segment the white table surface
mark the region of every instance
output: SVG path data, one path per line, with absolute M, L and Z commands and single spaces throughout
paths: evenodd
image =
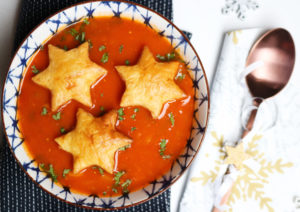
M 225 4 L 227 0 L 174 0 L 174 23 L 180 28 L 192 32 L 193 36 L 191 41 L 199 55 L 201 59 L 210 84 L 211 84 L 217 63 L 218 57 L 222 43 L 224 33 L 231 30 L 244 28 L 261 27 L 268 28 L 283 27 L 289 30 L 293 37 L 300 37 L 300 29 L 299 25 L 300 15 L 300 0 L 256 0 L 259 4 L 260 8 L 254 11 L 248 11 L 247 18 L 243 21 L 239 20 L 234 13 L 226 15 L 221 14 L 221 9 Z M 0 52 L 1 86 L 4 77 L 3 74 L 8 67 L 11 56 L 10 54 L 14 38 L 15 30 L 18 14 L 18 10 L 21 0 L 0 0 Z M 183 188 L 186 176 L 182 176 L 173 186 L 171 190 L 171 212 L 177 211 L 179 201 Z M 248 0 L 237 0 L 241 2 L 245 2 Z M 297 48 L 297 39 L 295 42 Z

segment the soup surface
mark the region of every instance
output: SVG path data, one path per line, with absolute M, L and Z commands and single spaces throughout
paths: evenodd
M 128 19 L 107 17 L 88 19 L 70 26 L 51 37 L 40 50 L 36 53 L 28 66 L 22 81 L 18 103 L 18 112 L 19 126 L 28 151 L 44 171 L 56 182 L 76 192 L 90 195 L 95 194 L 99 196 L 118 195 L 122 194 L 125 186 L 127 191 L 133 191 L 145 186 L 165 173 L 170 169 L 173 162 L 179 155 L 185 146 L 191 130 L 194 106 L 194 98 L 193 83 L 183 62 L 179 64 L 180 74 L 175 77 L 174 81 L 186 95 L 186 97 L 165 103 L 159 118 L 154 119 L 149 110 L 139 106 L 130 106 L 123 109 L 124 114 L 122 120 L 116 121 L 116 129 L 120 132 L 132 139 L 131 147 L 125 150 L 116 152 L 115 159 L 114 174 L 110 174 L 94 166 L 84 169 L 78 174 L 73 174 L 73 155 L 61 149 L 54 139 L 74 129 L 76 125 L 76 112 L 80 108 L 98 117 L 113 109 L 120 109 L 120 102 L 126 87 L 124 82 L 116 71 L 115 66 L 136 64 L 144 47 L 148 46 L 158 62 L 165 62 L 167 56 L 162 58 L 156 55 L 166 55 L 174 50 L 170 43 L 153 29 L 142 24 Z M 51 111 L 51 92 L 33 82 L 32 77 L 46 69 L 49 63 L 48 52 L 48 43 L 66 50 L 77 47 L 84 41 L 89 43 L 89 56 L 92 61 L 105 68 L 109 72 L 90 87 L 93 106 L 90 108 L 74 100 L 68 102 L 55 111 Z M 177 56 L 168 59 L 174 60 L 181 59 Z M 116 187 L 116 177 L 119 182 L 120 187 Z M 53 118 L 60 112 L 60 118 Z M 162 157 L 162 150 L 164 155 L 169 157 Z

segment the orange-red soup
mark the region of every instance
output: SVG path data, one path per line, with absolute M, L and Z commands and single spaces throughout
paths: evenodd
M 118 188 L 118 193 L 113 192 L 114 176 L 106 172 L 102 175 L 98 170 L 92 167 L 86 168 L 76 175 L 70 172 L 63 178 L 63 169 L 72 169 L 73 163 L 73 158 L 71 154 L 60 149 L 58 144 L 53 140 L 61 135 L 61 128 L 68 132 L 75 128 L 76 122 L 76 113 L 78 108 L 82 108 L 91 113 L 96 117 L 100 116 L 107 111 L 120 108 L 120 101 L 125 88 L 125 84 L 120 77 L 114 67 L 118 65 L 124 65 L 126 60 L 130 60 L 130 65 L 136 64 L 145 45 L 149 47 L 154 56 L 158 54 L 164 55 L 172 51 L 172 45 L 154 30 L 140 23 L 125 19 L 106 17 L 88 19 L 89 23 L 84 26 L 85 38 L 91 43 L 89 54 L 91 60 L 108 70 L 108 74 L 91 87 L 93 106 L 89 108 L 73 100 L 69 102 L 59 109 L 61 113 L 61 120 L 55 120 L 51 117 L 58 112 L 50 110 L 51 96 L 50 91 L 34 83 L 31 78 L 35 75 L 32 71 L 34 66 L 41 71 L 49 65 L 48 50 L 48 43 L 66 49 L 76 48 L 80 43 L 70 32 L 71 27 L 79 31 L 82 22 L 73 25 L 57 33 L 37 52 L 28 66 L 20 88 L 20 95 L 18 99 L 18 109 L 19 127 L 24 138 L 26 147 L 31 155 L 40 164 L 45 164 L 45 168 L 52 164 L 58 181 L 61 185 L 69 187 L 73 191 L 85 194 L 95 194 L 101 196 L 116 195 L 121 194 L 122 189 Z M 142 107 L 124 107 L 124 121 L 117 121 L 116 128 L 125 135 L 133 139 L 131 148 L 116 153 L 115 166 L 115 172 L 120 171 L 126 172 L 121 178 L 121 183 L 128 179 L 132 180 L 127 190 L 133 191 L 145 186 L 165 173 L 170 169 L 173 162 L 183 150 L 190 135 L 194 104 L 194 92 L 192 86 L 192 81 L 185 67 L 182 63 L 179 67 L 183 70 L 186 78 L 174 79 L 181 89 L 187 94 L 186 98 L 173 101 L 164 105 L 166 109 L 162 118 L 154 120 L 149 111 Z M 159 152 L 161 139 L 167 139 L 165 154 L 172 156 L 168 159 L 163 159 Z M 101 62 L 102 55 L 107 52 L 109 55 L 108 62 L 104 63 Z M 172 126 L 168 113 L 173 113 L 175 122 Z M 48 109 L 48 115 L 41 115 L 43 106 Z M 100 52 L 99 49 L 103 44 L 106 48 Z M 135 119 L 130 118 L 135 113 Z M 135 108 L 140 110 L 134 113 Z M 136 128 L 133 132 L 132 127 Z

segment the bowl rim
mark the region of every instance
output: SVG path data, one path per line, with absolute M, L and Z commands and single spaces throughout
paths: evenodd
M 118 210 L 133 207 L 139 205 L 148 201 L 156 197 L 164 192 L 170 188 L 177 180 L 181 178 L 188 169 L 197 155 L 204 139 L 206 134 L 209 119 L 210 111 L 210 93 L 209 86 L 206 74 L 201 60 L 198 54 L 188 38 L 173 22 L 158 12 L 152 9 L 138 3 L 132 2 L 125 0 L 89 0 L 71 5 L 61 9 L 54 13 L 48 16 L 32 29 L 20 43 L 14 53 L 10 61 L 8 68 L 5 75 L 4 82 L 2 86 L 1 105 L 1 116 L 4 134 L 9 148 L 14 158 L 23 171 L 34 183 L 36 185 L 44 191 L 45 191 L 53 197 L 65 203 L 78 207 L 86 209 L 101 210 L 105 211 Z M 21 48 L 23 43 L 28 39 L 33 32 L 49 19 L 54 16 L 70 8 L 90 3 L 94 3 L 97 2 L 118 2 L 130 4 L 137 6 L 152 12 L 153 13 L 166 21 L 170 24 L 182 35 L 189 45 L 196 56 L 200 64 L 203 74 L 207 91 L 207 104 L 206 121 L 205 119 L 206 126 L 203 133 L 202 137 L 196 151 L 194 155 L 191 159 L 187 164 L 186 168 L 182 171 L 180 175 L 173 180 L 169 185 L 158 192 L 152 196 L 129 205 L 119 207 L 109 208 L 103 208 L 91 207 L 74 203 L 57 196 L 52 193 L 36 182 L 31 176 L 23 167 L 21 163 L 15 154 L 9 141 L 8 140 L 8 136 L 6 130 L 6 126 L 4 121 L 3 112 L 3 103 L 5 82 L 8 76 L 9 71 L 13 61 L 16 56 L 18 52 Z

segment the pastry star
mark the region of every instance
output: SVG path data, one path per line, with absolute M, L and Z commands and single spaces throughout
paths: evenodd
M 186 96 L 184 93 L 174 81 L 174 77 L 176 76 L 178 69 L 179 62 L 157 62 L 150 51 L 148 47 L 144 47 L 142 54 L 137 64 L 133 66 L 116 66 L 116 69 L 119 73 L 126 84 L 126 88 L 125 92 L 122 97 L 120 105 L 122 107 L 138 105 L 149 109 L 153 117 L 154 118 L 158 118 L 164 103 L 168 101 L 184 97 Z
M 228 156 L 227 157 L 225 161 L 226 164 L 233 164 L 237 169 L 241 169 L 243 166 L 244 161 L 245 161 L 252 157 L 244 151 L 244 147 L 242 142 L 235 147 L 225 146 L 226 151 Z
M 50 89 L 52 96 L 51 105 L 51 109 L 54 111 L 58 109 L 61 105 L 72 99 L 76 100 L 81 103 L 90 107 L 92 106 L 92 101 L 90 92 L 90 88 L 94 82 L 96 82 L 98 78 L 107 73 L 107 71 L 89 59 L 88 44 L 87 42 L 78 47 L 68 51 L 63 50 L 57 47 L 50 45 L 48 46 L 49 50 L 49 66 L 43 71 L 32 78 L 34 82 L 46 88 Z
M 108 172 L 112 174 L 113 173 L 114 165 L 115 153 L 118 149 L 131 143 L 132 141 L 131 139 L 120 133 L 115 129 L 115 125 L 117 117 L 117 111 L 111 111 L 103 116 L 98 118 L 94 118 L 90 113 L 86 112 L 82 109 L 79 109 L 77 113 L 77 122 L 76 126 L 74 130 L 62 136 L 55 139 L 55 141 L 59 144 L 60 148 L 72 154 L 73 156 L 73 172 L 77 173 L 83 169 L 93 165 L 99 166 Z

